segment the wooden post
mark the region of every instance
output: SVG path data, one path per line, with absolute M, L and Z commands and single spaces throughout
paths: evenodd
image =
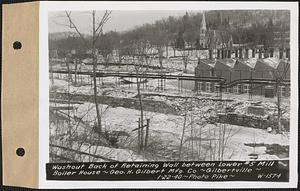
M 140 139 L 141 141 L 141 134 L 140 129 L 141 131 L 140 126 L 140 117 L 138 120 L 138 153 L 140 153 L 141 149 L 140 150 L 141 146 L 140 148 L 141 143 Z
M 75 57 L 74 62 L 75 66 L 74 79 L 74 84 L 77 84 L 77 61 Z
M 253 73 L 252 69 L 250 75 L 251 83 L 249 93 L 249 100 L 252 100 L 253 90 L 253 84 L 252 81 L 253 83 L 252 77 Z
M 183 82 L 181 79 L 181 86 L 180 84 L 181 92 L 184 90 L 182 90 Z
M 159 77 L 157 80 L 157 90 L 159 91 L 160 88 L 159 83 Z
M 178 77 L 178 93 L 180 93 L 180 81 Z
M 222 99 L 222 94 L 223 82 L 220 82 L 219 85 L 219 93 L 220 95 L 219 94 L 221 101 Z
M 52 63 L 48 65 L 50 65 L 50 69 L 51 73 L 50 71 L 51 80 L 52 86 L 54 83 L 54 79 L 53 66 L 52 67 L 53 64 Z
M 93 86 L 92 81 L 92 77 L 90 75 L 88 79 L 88 80 L 91 86 L 92 88 Z
M 144 149 L 147 149 L 148 140 L 149 132 L 149 123 L 150 119 L 146 119 L 147 125 L 146 123 L 146 128 L 145 141 Z

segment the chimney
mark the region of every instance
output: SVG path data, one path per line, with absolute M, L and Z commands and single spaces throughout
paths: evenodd
M 283 50 L 281 49 L 279 49 L 279 59 L 283 59 Z
M 238 49 L 235 49 L 235 58 L 238 58 Z
M 212 60 L 212 49 L 209 49 L 209 59 Z
M 239 58 L 242 59 L 242 49 L 239 49 Z
M 221 50 L 217 49 L 217 59 L 220 59 L 220 51 Z
M 286 48 L 286 57 L 290 62 L 290 48 Z
M 253 48 L 252 51 L 252 57 L 255 58 L 255 50 L 257 49 Z
M 246 48 L 245 53 L 245 58 L 249 58 L 248 52 L 249 54 L 249 50 L 250 49 Z
M 227 52 L 227 57 L 230 58 L 231 58 L 231 52 L 230 48 Z
M 270 57 L 274 57 L 274 49 L 272 47 L 270 50 Z
M 262 49 L 259 49 L 259 59 L 263 58 L 262 57 Z

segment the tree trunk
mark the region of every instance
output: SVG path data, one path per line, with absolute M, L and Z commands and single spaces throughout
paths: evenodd
M 159 60 L 160 68 L 162 71 L 163 65 L 163 52 L 162 48 L 159 48 Z
M 192 160 L 194 156 L 194 131 L 193 127 L 194 129 L 193 124 L 194 120 L 193 113 L 191 115 L 191 121 L 190 125 L 191 129 L 191 133 L 190 137 L 192 138 L 191 141 L 191 151 L 192 149 L 191 156 Z
M 106 55 L 105 58 L 105 67 L 108 67 L 109 65 L 109 59 L 110 61 L 109 56 L 110 55 Z
M 166 56 L 168 59 L 169 53 L 169 48 L 167 43 L 166 48 Z
M 52 85 L 54 85 L 54 80 L 53 67 L 52 63 L 50 64 L 48 65 L 50 65 L 50 69 L 51 73 L 50 72 L 51 80 Z
M 143 124 L 144 126 L 143 116 L 144 118 L 143 114 L 144 116 L 143 106 L 140 90 L 140 80 L 138 76 L 137 77 L 137 87 L 138 95 L 140 106 L 140 125 L 141 135 L 140 133 L 141 138 L 140 151 L 143 151 L 144 147 L 144 132 L 143 128 L 144 130 Z
M 140 126 L 141 128 L 140 117 L 138 120 L 138 154 L 140 154 L 141 150 L 140 151 L 141 139 L 141 131 Z
M 71 107 L 70 101 L 71 103 L 70 87 L 71 80 L 70 78 L 71 74 L 70 71 L 69 64 L 67 61 L 67 66 L 68 74 L 67 78 L 68 88 L 67 87 L 68 95 L 68 104 L 67 102 L 68 106 L 67 113 L 68 119 L 67 123 L 68 129 L 68 134 L 69 138 L 70 138 L 71 138 L 72 132 L 71 126 L 70 105 Z M 69 139 L 69 141 L 65 144 L 70 147 L 72 145 L 71 140 L 72 139 Z
M 187 73 L 187 63 L 188 65 L 187 60 L 187 58 L 184 54 L 183 58 L 184 66 L 184 73 Z
M 282 132 L 281 121 L 281 97 L 280 92 L 281 94 L 280 89 L 278 82 L 276 85 L 277 95 L 277 102 L 278 118 L 278 132 L 280 133 Z
M 95 39 L 95 21 L 95 11 L 93 11 L 93 38 L 92 43 L 93 61 L 93 81 L 94 97 L 94 101 L 96 109 L 97 119 L 97 132 L 99 132 L 101 134 L 102 129 L 101 124 L 101 119 L 100 112 L 98 107 L 97 92 L 96 69 L 97 60 L 96 59 Z
M 66 63 L 68 73 L 67 78 L 67 80 L 71 82 L 72 80 L 71 74 L 70 71 L 70 64 L 68 59 Z
M 146 130 L 145 139 L 145 143 L 144 148 L 147 149 L 148 144 L 149 130 L 149 123 L 150 119 L 146 119 L 147 123 L 146 124 Z
M 78 64 L 76 59 L 74 59 L 75 69 L 75 79 L 74 83 L 77 84 L 77 74 Z
M 187 115 L 187 111 L 185 111 L 184 119 L 182 133 L 180 141 L 179 152 L 179 160 L 181 160 L 182 154 L 183 141 L 185 133 L 185 127 L 186 129 L 185 125 L 186 126 Z
M 118 58 L 119 63 L 119 67 L 121 67 L 122 61 L 122 56 L 119 55 L 119 60 Z

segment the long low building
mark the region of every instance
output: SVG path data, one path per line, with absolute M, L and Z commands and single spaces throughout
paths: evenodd
M 248 93 L 254 95 L 259 95 L 272 96 L 277 92 L 275 85 L 263 84 L 252 84 L 238 83 L 239 80 L 248 79 L 270 79 L 278 81 L 289 80 L 290 78 L 290 67 L 289 54 L 286 49 L 286 55 L 284 58 L 282 52 L 279 53 L 279 57 L 274 57 L 273 51 L 270 55 L 258 49 L 258 55 L 252 53 L 250 58 L 247 50 L 242 50 L 240 49 L 234 53 L 233 59 L 230 54 L 225 54 L 220 58 L 212 58 L 212 54 L 209 59 L 199 59 L 197 67 L 195 69 L 195 77 L 223 77 L 226 81 L 226 83 L 237 81 L 235 86 L 222 89 L 223 92 L 239 94 Z M 211 82 L 203 82 L 195 82 L 195 91 L 200 92 L 219 92 L 219 84 Z M 278 90 L 281 96 L 290 96 L 290 89 L 289 85 L 283 85 L 279 84 Z

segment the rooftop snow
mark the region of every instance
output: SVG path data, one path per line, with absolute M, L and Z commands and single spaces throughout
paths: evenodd
M 277 69 L 278 66 L 281 61 L 280 59 L 273 57 L 268 57 L 270 58 L 266 58 L 262 59 L 262 62 L 267 65 L 275 69 Z
M 253 69 L 254 69 L 256 64 L 258 60 L 257 58 L 247 58 L 245 59 L 239 60 L 240 63 L 244 64 Z
M 215 66 L 216 62 L 215 60 L 206 59 L 202 59 L 199 61 L 213 68 Z
M 236 61 L 235 59 L 225 58 L 227 59 L 219 59 L 218 61 L 223 64 L 231 68 L 234 68 Z

